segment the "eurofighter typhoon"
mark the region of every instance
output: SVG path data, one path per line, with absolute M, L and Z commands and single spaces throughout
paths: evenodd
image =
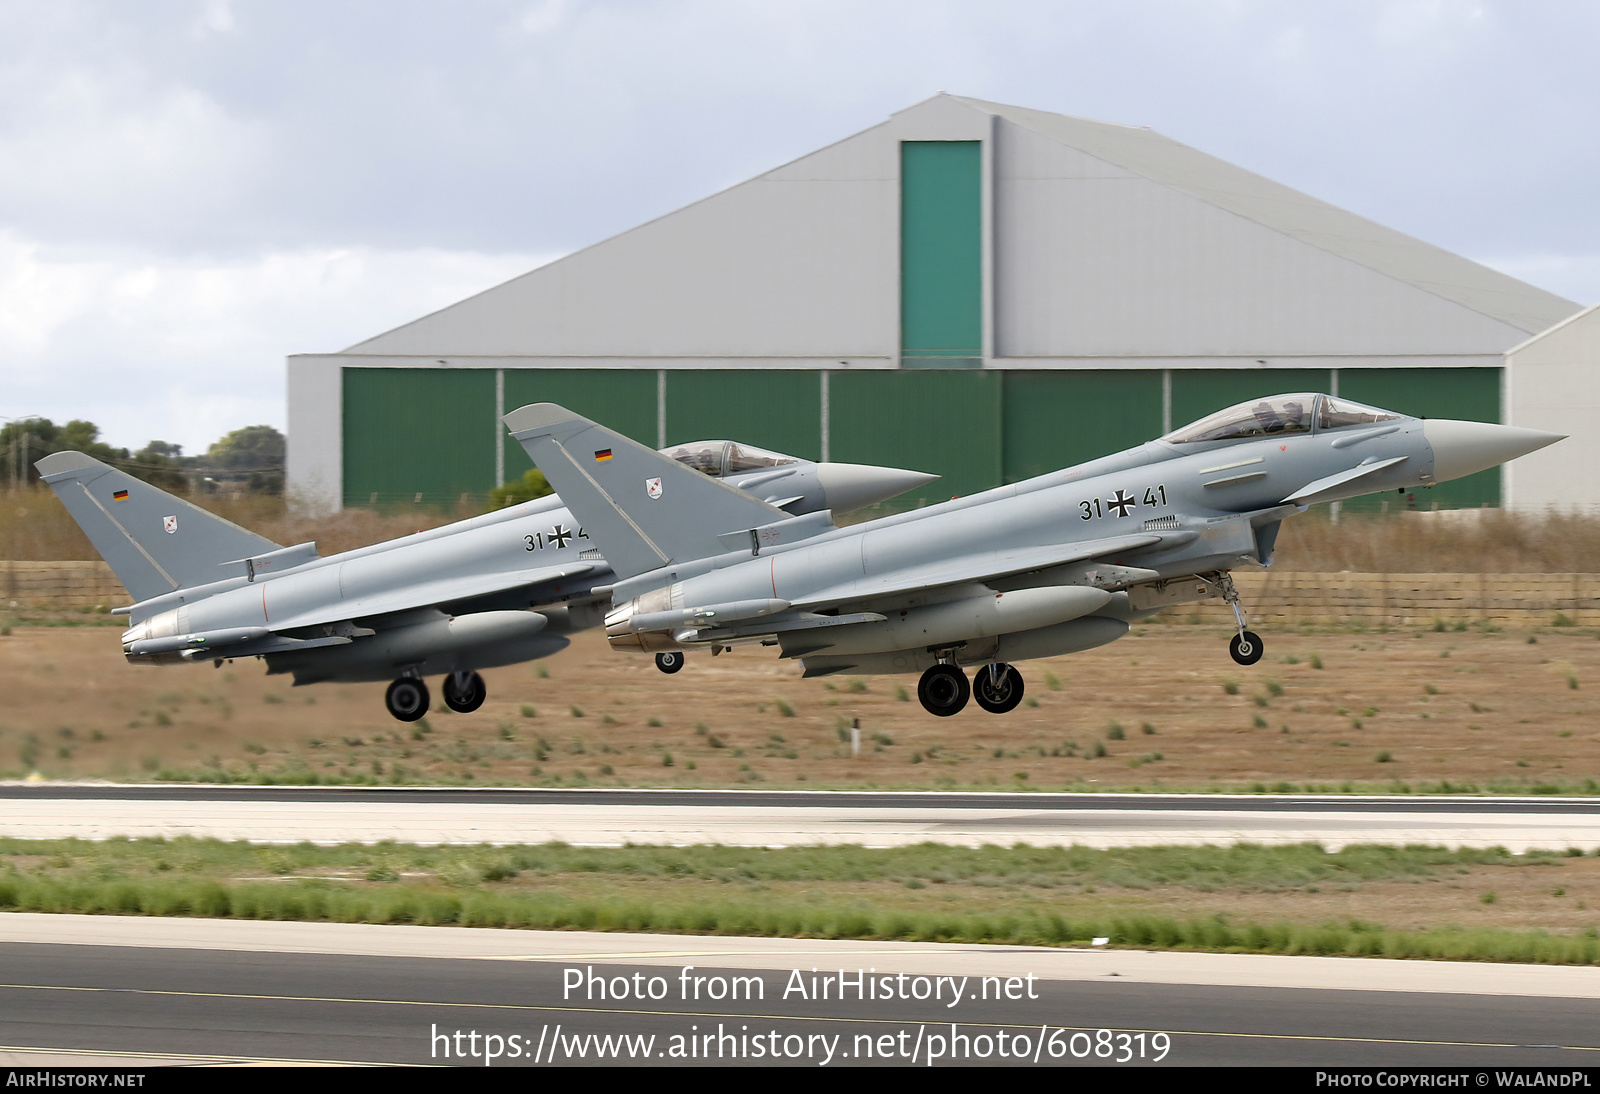
M 283 547 L 81 453 L 61 451 L 35 465 L 136 602 L 115 612 L 131 616 L 121 644 L 129 662 L 154 664 L 264 657 L 270 673 L 292 673 L 296 685 L 325 681 L 390 681 L 385 705 L 398 720 L 415 721 L 431 707 L 425 675 L 444 674 L 443 700 L 452 711 L 469 712 L 482 705 L 488 692 L 478 670 L 545 657 L 570 644 L 566 634 L 600 624 L 614 574 L 590 533 L 553 495 L 424 532 L 321 559 L 313 542 Z M 865 507 L 931 481 L 938 476 L 870 465 L 815 463 L 725 440 L 676 445 L 661 460 L 672 468 L 748 499 L 766 512 L 810 517 Z
M 1141 446 L 1018 483 L 847 528 L 835 528 L 823 511 L 795 517 L 692 471 L 555 404 L 531 404 L 504 416 L 508 428 L 600 545 L 618 575 L 605 628 L 615 650 L 655 651 L 661 668 L 675 670 L 680 652 L 760 643 L 802 663 L 805 676 L 921 672 L 917 696 L 928 713 L 945 717 L 961 711 L 972 695 L 987 712 L 1005 713 L 1020 704 L 1025 685 L 1013 662 L 1083 651 L 1119 639 L 1134 622 L 1176 604 L 1220 597 L 1233 608 L 1238 627 L 1230 648 L 1235 661 L 1249 666 L 1262 657 L 1262 640 L 1247 628 L 1230 569 L 1270 565 L 1281 521 L 1311 504 L 1431 485 L 1493 467 L 1562 439 L 1558 434 L 1479 422 L 1416 418 L 1322 394 L 1288 394 L 1238 404 Z

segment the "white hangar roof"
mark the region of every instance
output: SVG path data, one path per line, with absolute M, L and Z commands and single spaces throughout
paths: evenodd
M 1003 367 L 1173 367 L 1249 363 L 1345 365 L 1490 363 L 1507 349 L 1578 311 L 1576 304 L 1173 141 L 1153 131 L 941 94 L 849 138 L 324 359 L 489 358 L 505 364 L 791 365 L 894 364 L 900 352 L 900 141 L 982 141 L 985 363 Z
M 1262 226 L 1529 333 L 1541 331 L 1578 311 L 1577 304 L 1487 267 L 1361 217 L 1175 141 L 1149 129 L 1123 126 L 973 99 L 959 99 L 1044 138 L 1173 189 Z

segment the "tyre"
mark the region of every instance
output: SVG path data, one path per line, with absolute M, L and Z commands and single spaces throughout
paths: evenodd
M 428 711 L 430 700 L 428 689 L 422 680 L 408 677 L 403 677 L 392 682 L 387 691 L 385 701 L 388 711 L 398 720 L 409 722 L 415 721 L 423 717 Z
M 445 678 L 442 689 L 444 702 L 450 709 L 459 713 L 469 713 L 479 708 L 485 700 L 487 692 L 486 684 L 477 672 L 464 673 L 453 673 Z
M 684 666 L 686 659 L 682 651 L 674 650 L 656 653 L 655 658 L 656 667 L 664 674 L 674 674 L 681 670 Z
M 1264 645 L 1260 637 L 1253 632 L 1247 630 L 1234 636 L 1230 643 L 1230 654 L 1237 664 L 1248 666 L 1260 661 L 1264 653 Z
M 971 694 L 971 688 L 965 675 L 959 668 L 949 665 L 934 665 L 923 674 L 918 685 L 918 697 L 925 710 L 936 716 L 945 717 L 952 716 L 964 708 Z
M 972 683 L 972 695 L 981 708 L 991 713 L 1002 714 L 1015 709 L 1022 701 L 1024 694 L 1024 683 L 1019 671 L 1014 666 L 1006 665 L 997 682 L 991 683 L 991 673 L 986 666 L 975 671 Z

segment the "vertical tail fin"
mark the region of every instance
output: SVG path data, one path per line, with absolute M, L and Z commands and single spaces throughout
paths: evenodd
M 218 568 L 222 563 L 279 549 L 277 544 L 90 457 L 76 452 L 56 452 L 36 462 L 36 467 L 136 602 L 181 588 L 206 584 L 231 575 Z
M 503 421 L 579 521 L 588 527 L 613 569 L 624 578 L 678 562 L 724 553 L 730 549 L 718 540 L 719 534 L 764 526 L 789 517 L 784 512 L 553 403 L 527 405 L 506 415 Z

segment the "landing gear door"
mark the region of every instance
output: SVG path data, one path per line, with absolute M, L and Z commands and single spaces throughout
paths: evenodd
M 1184 577 L 1132 586 L 1127 589 L 1130 605 L 1134 611 L 1147 611 L 1176 605 L 1222 597 L 1222 591 L 1216 583 L 1198 574 Z

